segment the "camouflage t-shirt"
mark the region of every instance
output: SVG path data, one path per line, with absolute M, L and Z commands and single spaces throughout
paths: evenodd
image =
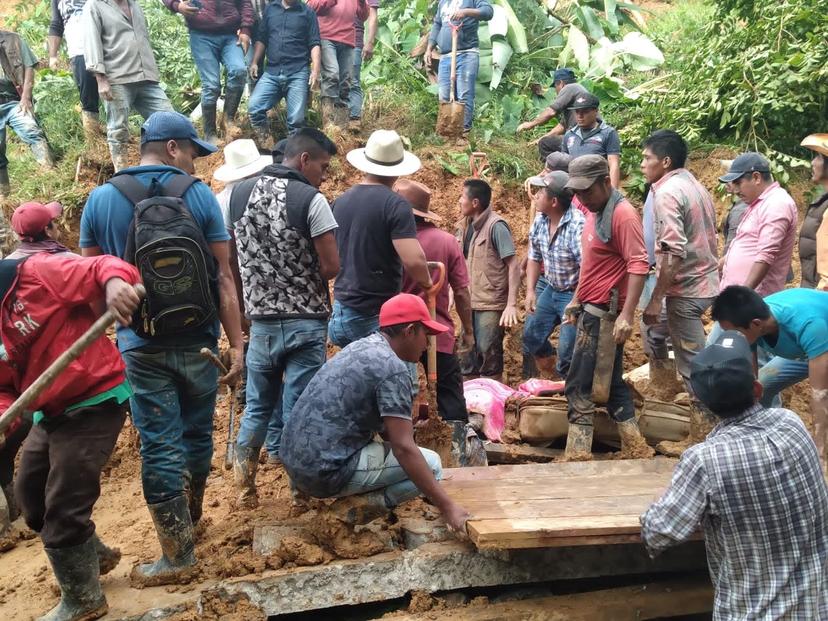
M 292 481 L 301 491 L 316 497 L 329 497 L 337 494 L 352 477 L 356 468 L 360 452 L 383 427 L 382 417 L 411 418 L 414 389 L 408 367 L 393 351 L 383 335 L 375 333 L 350 344 L 323 365 L 299 397 L 284 427 L 280 456 Z

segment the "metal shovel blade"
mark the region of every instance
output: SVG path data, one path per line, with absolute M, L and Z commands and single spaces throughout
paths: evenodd
M 436 129 L 438 135 L 451 138 L 459 137 L 463 133 L 464 124 L 465 106 L 463 102 L 454 101 L 440 103 Z

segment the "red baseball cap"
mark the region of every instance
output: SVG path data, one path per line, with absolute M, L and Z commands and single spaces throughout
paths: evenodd
M 26 238 L 33 237 L 43 232 L 53 219 L 57 218 L 62 214 L 63 208 L 61 204 L 57 202 L 51 202 L 45 205 L 37 202 L 27 202 L 20 205 L 14 212 L 11 219 L 11 225 L 14 232 L 22 238 Z
M 380 328 L 400 324 L 418 322 L 422 323 L 430 334 L 434 335 L 446 332 L 449 328 L 431 319 L 425 303 L 421 298 L 413 294 L 401 293 L 388 300 L 382 305 L 379 315 Z

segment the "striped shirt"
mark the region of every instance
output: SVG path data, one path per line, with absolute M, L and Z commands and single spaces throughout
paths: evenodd
M 549 219 L 545 214 L 539 213 L 534 220 L 529 235 L 529 260 L 544 264 L 544 276 L 553 288 L 560 291 L 574 290 L 578 283 L 581 260 L 581 237 L 585 221 L 584 215 L 577 209 L 570 207 L 563 215 L 553 236 L 550 239 Z
M 690 537 L 700 524 L 704 531 L 710 574 L 715 588 L 714 621 L 786 619 L 808 621 L 828 618 L 828 491 L 813 441 L 798 416 L 787 409 L 768 409 L 755 405 L 739 416 L 721 421 L 703 442 L 688 449 L 678 463 L 670 486 L 663 496 L 641 516 L 642 538 L 651 556 Z

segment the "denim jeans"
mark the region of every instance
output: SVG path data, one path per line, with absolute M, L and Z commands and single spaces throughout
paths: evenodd
M 365 315 L 334 300 L 331 317 L 328 326 L 328 338 L 336 346 L 343 348 L 353 342 L 379 330 L 379 314 Z
M 288 130 L 293 133 L 304 127 L 308 96 L 308 88 L 309 70 L 305 69 L 289 77 L 283 73 L 273 73 L 268 70 L 260 77 L 250 97 L 248 107 L 251 123 L 255 129 L 262 131 L 268 131 L 267 111 L 285 98 Z
M 132 419 L 141 439 L 142 481 L 145 499 L 150 504 L 167 501 L 184 493 L 186 476 L 205 477 L 209 474 L 213 448 L 213 418 L 216 401 L 218 373 L 216 367 L 199 353 L 201 347 L 162 349 L 148 346 L 123 353 L 127 376 L 134 392 L 131 402 Z
M 557 350 L 558 356 L 556 367 L 557 371 L 561 377 L 565 378 L 568 372 L 572 357 L 576 332 L 575 326 L 571 324 L 563 324 L 564 310 L 574 296 L 574 291 L 558 291 L 544 281 L 539 281 L 535 289 L 536 295 L 536 308 L 534 313 L 526 317 L 523 335 L 523 355 L 533 355 L 545 358 L 553 355 L 555 350 L 548 340 L 555 327 L 561 325 Z
M 458 51 L 456 65 L 456 79 L 455 100 L 464 102 L 465 107 L 464 124 L 464 129 L 468 130 L 472 127 L 475 93 L 475 86 L 479 68 L 479 53 L 475 51 Z M 440 59 L 438 71 L 439 99 L 442 102 L 449 102 L 451 82 L 450 77 L 451 53 L 443 53 Z
M 237 446 L 258 449 L 264 444 L 267 436 L 269 454 L 276 457 L 279 452 L 282 429 L 300 395 L 315 374 L 324 363 L 326 356 L 326 324 L 324 320 L 312 319 L 277 319 L 273 320 L 253 320 L 250 330 L 250 339 L 246 362 L 248 370 L 246 393 L 246 410 L 242 418 L 237 438 Z
M 761 400 L 762 405 L 767 408 L 778 407 L 774 402 L 779 400 L 781 391 L 802 381 L 809 377 L 809 365 L 807 360 L 793 360 L 776 356 L 759 369 L 758 378 L 764 389 L 763 396 Z
M 34 117 L 24 114 L 19 111 L 19 101 L 12 101 L 4 104 L 0 104 L 0 169 L 5 169 L 8 165 L 8 160 L 6 154 L 6 125 L 10 126 L 22 141 L 29 145 L 36 144 L 45 140 L 45 136 L 41 128 L 38 124 Z
M 354 55 L 353 70 L 351 82 L 349 100 L 349 113 L 350 119 L 355 120 L 360 119 L 362 114 L 363 98 L 363 91 L 361 85 L 361 80 L 362 48 L 354 48 Z
M 70 63 L 72 70 L 74 81 L 78 89 L 82 110 L 97 115 L 99 114 L 99 95 L 97 85 L 97 81 L 93 73 L 86 70 L 84 56 L 80 55 L 71 58 Z
M 503 373 L 503 346 L 504 328 L 499 324 L 502 311 L 473 311 L 472 315 L 475 346 L 471 351 L 461 355 L 461 369 L 464 376 L 498 377 Z
M 127 84 L 112 84 L 111 89 L 113 100 L 105 102 L 107 118 L 107 140 L 113 153 L 120 148 L 125 148 L 130 139 L 130 135 L 128 122 L 131 109 L 135 109 L 145 120 L 153 113 L 159 111 L 174 111 L 164 91 L 157 82 L 144 81 Z
M 354 60 L 354 47 L 346 44 L 329 40 L 322 39 L 321 44 L 322 75 L 321 80 L 321 96 L 335 99 L 337 105 L 349 107 L 350 99 L 351 74 L 353 70 Z
M 193 58 L 201 80 L 201 106 L 208 106 L 215 105 L 221 92 L 221 64 L 225 67 L 227 73 L 226 92 L 243 91 L 247 74 L 247 70 L 243 51 L 235 34 L 212 34 L 191 30 L 189 34 L 190 47 Z
M 393 507 L 420 495 L 420 491 L 407 475 L 388 446 L 380 442 L 371 442 L 360 451 L 356 470 L 351 478 L 336 496 L 343 497 L 378 490 L 384 490 L 386 507 Z M 437 480 L 442 479 L 442 466 L 440 458 L 436 452 L 423 448 L 419 448 L 428 466 Z

